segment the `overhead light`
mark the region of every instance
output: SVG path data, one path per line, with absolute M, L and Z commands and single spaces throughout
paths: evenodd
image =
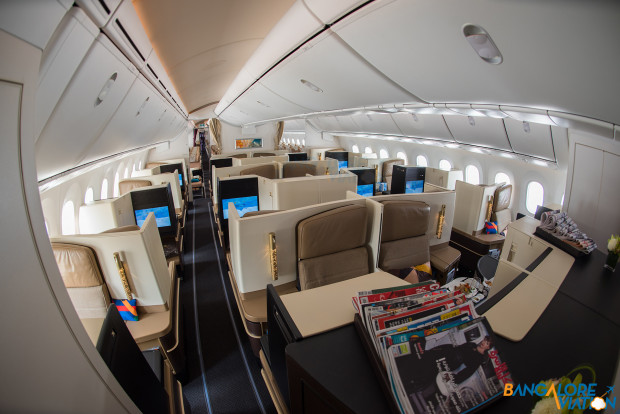
M 316 92 L 321 93 L 323 92 L 323 90 L 311 82 L 308 81 L 304 79 L 301 79 L 300 82 L 307 87 Z
M 471 116 L 466 117 L 468 118 L 468 122 L 470 126 L 475 126 L 475 119 Z
M 529 122 L 525 121 L 523 121 L 523 129 L 525 133 L 530 133 L 530 126 Z
M 446 147 L 454 149 L 457 148 L 459 148 L 459 145 L 457 144 L 452 143 L 448 143 L 447 145 L 446 143 Z
M 469 43 L 479 56 L 485 61 L 491 64 L 500 64 L 503 60 L 501 53 L 489 35 L 482 27 L 476 25 L 468 24 L 463 27 L 463 33 Z

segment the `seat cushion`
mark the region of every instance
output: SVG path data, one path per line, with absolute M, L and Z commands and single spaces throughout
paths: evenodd
M 106 285 L 99 285 L 99 286 L 76 288 L 67 288 L 71 300 L 80 319 L 97 318 L 105 318 L 107 310 L 111 302 L 110 296 Z
M 430 261 L 430 256 L 427 235 L 417 237 L 391 241 L 382 243 L 379 258 L 379 267 L 384 270 L 401 269 L 418 265 Z
M 299 288 L 302 290 L 309 289 L 350 279 L 370 273 L 368 251 L 366 247 L 361 247 L 355 249 L 340 252 L 311 259 L 302 260 L 298 262 L 298 276 Z

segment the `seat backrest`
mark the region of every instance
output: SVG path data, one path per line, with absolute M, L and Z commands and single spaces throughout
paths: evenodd
M 265 152 L 256 152 L 251 155 L 255 158 L 256 157 L 264 157 L 273 156 L 277 155 L 275 153 Z
M 383 162 L 382 167 L 382 181 L 387 183 L 388 190 L 391 190 L 391 185 L 393 170 L 394 165 L 404 165 L 404 160 L 400 159 L 390 159 L 392 160 L 387 160 Z
M 269 164 L 265 165 L 261 165 L 249 167 L 240 171 L 239 175 L 256 175 L 267 178 L 272 179 L 276 179 L 278 174 L 277 175 L 277 171 L 276 164 Z
M 145 169 L 150 169 L 161 165 L 165 165 L 167 163 L 163 162 L 149 162 L 145 165 Z
M 140 227 L 137 225 L 125 225 L 127 226 L 122 226 L 109 229 L 102 232 L 101 231 L 102 234 L 107 233 L 117 233 L 129 231 L 133 231 L 140 230 Z
M 298 223 L 296 229 L 297 234 L 298 286 L 300 290 L 309 289 L 345 280 L 370 273 L 370 267 L 367 243 L 367 210 L 365 205 L 349 205 L 334 209 L 306 218 Z
M 111 301 L 107 287 L 103 279 L 99 264 L 94 252 L 91 248 L 84 246 L 64 243 L 52 242 L 52 247 L 58 267 L 72 302 L 80 318 L 104 318 Z
M 381 202 L 384 204 L 381 242 L 379 258 L 379 267 L 384 271 L 402 269 L 419 265 L 430 261 L 429 243 L 426 234 L 429 225 L 430 215 L 430 206 L 423 202 L 408 200 L 390 200 Z
M 492 210 L 491 221 L 497 222 L 498 228 L 498 232 L 504 231 L 512 219 L 511 212 L 509 208 L 512 192 L 512 184 L 507 184 L 497 188 L 495 191 Z
M 139 188 L 151 186 L 154 184 L 150 180 L 142 179 L 126 179 L 120 181 L 118 185 L 119 185 L 119 195 L 123 195 L 129 192 L 134 189 Z
M 282 178 L 304 177 L 308 174 L 313 175 L 317 175 L 317 167 L 315 164 L 311 164 L 298 162 L 291 162 L 283 165 Z

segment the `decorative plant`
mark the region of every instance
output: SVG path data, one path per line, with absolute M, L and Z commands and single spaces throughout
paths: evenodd
M 610 253 L 613 253 L 617 255 L 620 254 L 620 235 L 614 235 L 612 234 L 608 241 L 608 243 L 607 248 Z
M 575 387 L 577 389 L 583 380 L 583 373 L 590 374 L 591 378 L 589 382 L 596 382 L 596 374 L 592 366 L 588 364 L 582 364 L 572 370 L 564 376 L 558 379 L 551 379 L 539 382 L 545 386 L 546 391 L 553 385 L 557 391 L 559 385 L 561 389 L 566 389 L 567 385 L 572 383 Z M 582 414 L 585 409 L 576 408 L 570 409 L 566 406 L 558 410 L 555 396 L 551 393 L 543 397 L 537 402 L 532 411 L 531 414 Z

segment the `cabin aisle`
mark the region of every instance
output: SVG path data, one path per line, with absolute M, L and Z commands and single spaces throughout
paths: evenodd
M 219 244 L 215 244 L 214 226 L 211 205 L 208 199 L 196 198 L 192 209 L 188 211 L 185 229 L 185 275 L 181 285 L 181 301 L 185 327 L 187 373 L 183 388 L 185 397 L 190 404 L 192 414 L 214 413 L 277 413 L 261 376 L 259 360 L 253 354 L 240 318 L 227 273 L 225 257 Z

